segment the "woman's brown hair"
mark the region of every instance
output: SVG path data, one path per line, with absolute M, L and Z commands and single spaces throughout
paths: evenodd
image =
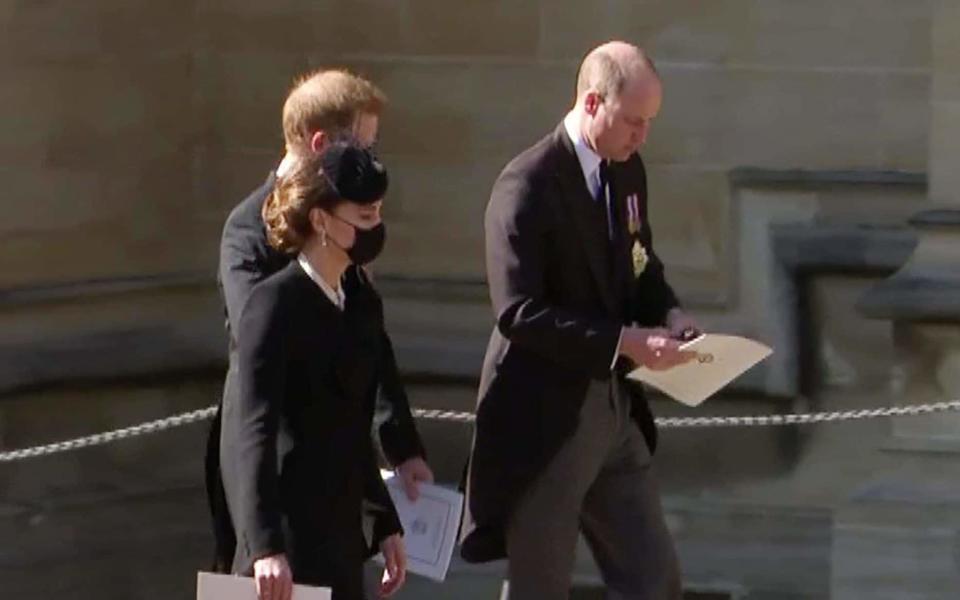
M 329 211 L 342 200 L 339 196 L 328 178 L 323 175 L 321 158 L 315 154 L 305 158 L 297 158 L 292 166 L 282 176 L 278 176 L 273 191 L 263 206 L 262 215 L 266 230 L 268 243 L 274 248 L 283 253 L 292 254 L 299 252 L 313 232 L 309 214 L 312 209 L 319 208 Z

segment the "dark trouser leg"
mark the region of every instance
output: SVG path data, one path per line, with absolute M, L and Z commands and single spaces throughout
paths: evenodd
M 646 445 L 639 430 L 632 421 L 626 421 L 618 446 L 611 454 L 587 494 L 582 513 L 583 531 L 608 588 L 610 598 L 638 600 L 679 600 L 681 596 L 681 577 L 673 541 L 665 524 L 657 482 Z
M 509 600 L 560 600 L 568 597 L 582 508 L 585 497 L 604 463 L 617 429 L 617 415 L 611 406 L 608 383 L 597 383 L 591 385 L 581 413 L 577 429 L 519 500 L 508 523 L 506 535 L 508 560 Z

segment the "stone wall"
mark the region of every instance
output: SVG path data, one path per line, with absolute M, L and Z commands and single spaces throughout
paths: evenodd
M 619 36 L 647 47 L 656 59 L 666 84 L 665 105 L 644 155 L 650 165 L 653 208 L 659 243 L 682 293 L 692 297 L 724 285 L 723 256 L 731 247 L 728 170 L 738 167 L 925 171 L 930 97 L 931 18 L 928 2 L 820 1 L 761 0 L 726 2 L 607 0 L 590 6 L 566 0 L 457 3 L 421 0 L 327 2 L 226 0 L 33 2 L 3 1 L 0 21 L 3 26 L 2 165 L 8 180 L 0 255 L 2 288 L 185 271 L 213 272 L 219 228 L 226 211 L 263 177 L 280 153 L 279 108 L 293 75 L 312 67 L 344 64 L 375 79 L 393 101 L 383 124 L 383 150 L 396 176 L 390 202 L 391 246 L 380 270 L 405 277 L 481 279 L 481 215 L 492 180 L 506 160 L 555 125 L 570 102 L 576 65 L 583 53 L 598 41 Z
M 756 335 L 778 347 L 775 357 L 743 382 L 745 388 L 710 403 L 711 415 L 870 407 L 887 403 L 893 379 L 891 329 L 855 316 L 856 296 L 903 261 L 914 240 L 901 226 L 906 215 L 951 190 L 954 139 L 930 118 L 947 123 L 958 95 L 943 62 L 953 56 L 957 24 L 947 0 L 598 0 L 469 0 L 166 0 L 0 0 L 0 170 L 6 177 L 0 238 L 0 448 L 18 447 L 104 429 L 210 404 L 217 399 L 225 346 L 214 277 L 220 228 L 229 209 L 264 178 L 281 154 L 280 105 L 294 75 L 320 66 L 348 66 L 380 83 L 392 101 L 382 122 L 381 149 L 394 177 L 386 211 L 391 242 L 377 269 L 401 366 L 423 384 L 409 386 L 415 405 L 469 410 L 491 318 L 483 282 L 481 216 L 493 178 L 508 159 L 555 126 L 571 102 L 576 63 L 592 45 L 619 36 L 649 49 L 665 82 L 665 104 L 646 148 L 656 243 L 680 296 L 710 328 Z M 690 584 L 736 591 L 739 599 L 852 597 L 878 575 L 862 548 L 898 538 L 897 577 L 910 579 L 910 554 L 936 539 L 935 587 L 948 590 L 955 562 L 940 553 L 954 533 L 921 519 L 925 502 L 950 512 L 958 491 L 929 483 L 954 468 L 952 457 L 893 453 L 889 424 L 875 421 L 857 428 L 670 431 L 660 453 L 666 501 Z M 207 556 L 199 462 L 203 427 L 0 469 L 0 530 L 19 541 L 0 557 L 0 578 L 22 597 L 165 597 L 189 593 L 193 569 Z M 422 427 L 440 478 L 456 480 L 470 439 L 463 427 L 426 423 Z M 90 575 L 117 566 L 126 574 L 98 588 Z M 658 415 L 694 413 L 658 400 Z M 890 501 L 908 507 L 884 526 Z M 133 551 L 155 537 L 156 548 L 137 557 Z M 161 577 L 139 576 L 162 561 Z M 927 170 L 938 175 L 927 194 Z

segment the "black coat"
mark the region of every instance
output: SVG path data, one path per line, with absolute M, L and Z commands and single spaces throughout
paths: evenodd
M 590 195 L 574 148 L 562 124 L 555 131 L 508 163 L 493 187 L 485 218 L 487 276 L 496 322 L 485 356 L 480 385 L 475 436 L 468 474 L 467 503 L 462 554 L 469 561 L 485 561 L 505 557 L 504 526 L 518 497 L 573 433 L 590 381 L 617 378 L 633 395 L 632 416 L 641 429 L 652 453 L 656 445 L 656 428 L 640 386 L 627 385 L 622 377 L 628 366 L 621 358 L 616 369 L 611 371 L 622 325 L 635 323 L 645 326 L 662 326 L 668 311 L 679 303 L 664 277 L 663 266 L 653 250 L 647 208 L 645 169 L 639 155 L 612 166 L 611 187 L 619 213 L 619 242 L 614 246 L 608 241 L 606 209 Z M 627 197 L 636 194 L 642 226 L 635 234 L 628 230 Z M 639 277 L 635 275 L 631 251 L 636 241 L 643 245 L 649 260 Z
M 225 502 L 219 462 L 222 406 L 234 401 L 237 390 L 237 346 L 234 332 L 239 321 L 241 310 L 255 285 L 289 265 L 291 257 L 275 250 L 267 243 L 265 227 L 261 215 L 261 208 L 274 187 L 275 176 L 272 172 L 264 183 L 233 209 L 225 224 L 221 239 L 218 278 L 226 314 L 226 324 L 229 335 L 229 367 L 224 386 L 223 401 L 213 421 L 208 438 L 205 468 L 207 494 L 212 516 L 216 545 L 213 570 L 228 573 L 234 555 L 235 535 Z M 399 375 L 391 343 L 386 333 L 382 330 L 380 382 L 380 396 L 391 408 L 390 416 L 378 429 L 382 448 L 391 464 L 398 465 L 412 457 L 426 455 L 410 411 L 408 400 Z
M 382 538 L 401 531 L 400 523 L 379 471 L 370 433 L 381 364 L 382 303 L 355 271 L 345 283 L 346 310 L 340 311 L 295 261 L 281 271 L 255 286 L 243 308 L 236 333 L 239 392 L 234 401 L 224 405 L 221 440 L 222 477 L 237 538 L 233 572 L 250 575 L 255 559 L 286 552 L 296 582 L 332 585 L 346 597 L 356 594 L 364 559 L 377 552 Z

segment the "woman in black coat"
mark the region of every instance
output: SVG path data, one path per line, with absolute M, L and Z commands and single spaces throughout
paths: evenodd
M 255 576 L 260 600 L 289 600 L 293 582 L 332 587 L 334 600 L 363 599 L 363 561 L 382 550 L 387 564 L 379 595 L 388 596 L 402 585 L 406 571 L 400 521 L 379 473 L 371 436 L 383 318 L 382 303 L 360 267 L 381 252 L 385 235 L 379 212 L 387 184 L 386 172 L 370 152 L 350 144 L 335 144 L 319 156 L 301 160 L 280 177 L 263 210 L 270 245 L 299 258 L 254 288 L 241 313 L 238 330 L 240 389 L 235 405 L 224 406 L 221 457 L 226 496 L 238 538 L 233 572 Z

